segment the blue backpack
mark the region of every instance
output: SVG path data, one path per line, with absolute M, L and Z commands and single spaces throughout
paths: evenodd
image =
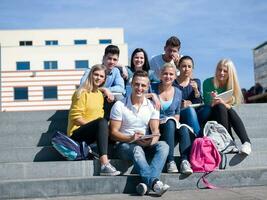
M 98 155 L 92 151 L 92 149 L 84 141 L 80 143 L 77 142 L 73 140 L 65 134 L 60 132 L 61 131 L 57 131 L 53 136 L 51 142 L 54 148 L 65 158 L 72 161 L 75 160 L 85 160 L 89 159 L 98 158 Z

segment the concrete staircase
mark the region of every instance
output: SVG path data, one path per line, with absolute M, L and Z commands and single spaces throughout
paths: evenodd
M 59 196 L 68 196 L 111 193 L 134 193 L 136 184 L 140 181 L 139 177 L 133 173 L 134 170 L 129 161 L 114 159 L 110 160 L 118 169 L 124 172 L 124 176 L 109 177 L 98 176 L 99 172 L 99 162 L 95 160 L 83 161 L 65 161 L 51 146 L 51 138 L 55 130 L 66 131 L 67 115 L 67 111 L 38 111 L 34 112 L 0 112 L 0 199 L 29 198 Z M 267 185 L 267 104 L 247 104 L 241 106 L 236 109 L 242 118 L 252 142 L 253 151 L 250 156 L 246 157 L 238 154 L 228 154 L 228 163 L 226 170 L 219 170 L 209 175 L 210 182 L 220 187 L 231 187 L 248 186 Z M 196 173 L 188 177 L 178 174 L 171 174 L 162 173 L 162 180 L 171 186 L 170 190 L 195 189 L 198 178 L 203 174 Z M 176 152 L 178 151 L 178 147 L 176 147 Z M 180 155 L 176 153 L 177 157 Z

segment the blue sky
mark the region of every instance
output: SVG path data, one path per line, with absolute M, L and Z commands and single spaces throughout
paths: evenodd
M 222 58 L 231 58 L 236 65 L 239 76 L 241 87 L 248 88 L 254 84 L 253 58 L 252 49 L 259 45 L 267 40 L 267 1 L 263 0 L 196 0 L 192 1 L 186 0 L 137 0 L 133 1 L 119 0 L 112 0 L 108 1 L 100 0 L 0 0 L 0 29 L 19 29 L 52 28 L 85 28 L 98 27 L 102 28 L 116 27 L 120 27 L 124 28 L 125 40 L 129 47 L 129 56 L 136 47 L 143 47 L 148 53 L 149 57 L 162 52 L 166 39 L 174 34 L 182 41 L 181 53 L 184 55 L 189 55 L 193 57 L 195 61 L 195 76 L 203 80 L 208 77 L 213 76 L 216 64 Z

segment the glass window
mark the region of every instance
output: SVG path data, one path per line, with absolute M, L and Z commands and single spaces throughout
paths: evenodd
M 56 40 L 47 40 L 46 42 L 45 40 L 45 45 L 58 45 L 58 41 Z
M 43 89 L 43 98 L 46 99 L 57 99 L 57 86 L 44 86 Z
M 14 100 L 28 100 L 28 88 L 26 87 L 16 87 L 18 88 L 14 88 Z
M 44 61 L 44 69 L 57 69 L 58 67 L 57 61 Z
M 110 39 L 100 39 L 99 42 L 99 44 L 111 44 L 112 42 L 112 40 Z
M 74 44 L 77 45 L 83 45 L 87 44 L 87 40 L 74 40 Z
M 88 68 L 89 64 L 89 61 L 87 60 L 76 60 L 75 63 L 75 68 L 78 69 L 84 68 Z
M 21 46 L 32 46 L 32 41 L 20 41 L 19 44 Z
M 30 62 L 26 61 L 18 61 L 20 62 L 16 62 L 16 69 L 19 70 L 29 70 L 30 68 Z

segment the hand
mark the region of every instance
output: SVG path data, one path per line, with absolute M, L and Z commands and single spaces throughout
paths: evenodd
M 172 58 L 176 66 L 178 66 L 180 58 L 181 58 L 179 54 L 180 53 L 175 53 Z
M 136 140 L 142 137 L 143 135 L 144 137 L 144 133 L 140 131 L 136 131 L 133 136 L 132 140 Z
M 221 104 L 225 105 L 226 108 L 230 109 L 231 107 L 231 105 L 230 105 L 223 100 L 223 99 L 215 97 L 214 99 L 213 97 L 212 106 L 219 104 Z
M 136 141 L 137 144 L 141 146 L 145 146 L 143 147 L 147 146 L 150 146 L 152 142 L 153 138 L 149 138 L 145 139 Z
M 122 66 L 122 75 L 123 79 L 127 80 L 128 78 L 128 72 L 125 66 Z
M 198 90 L 198 86 L 196 81 L 192 80 L 191 79 L 190 84 L 192 87 L 195 93 L 196 92 L 200 92 Z
M 186 108 L 190 106 L 191 104 L 192 106 L 192 102 L 189 100 L 182 100 L 182 108 Z
M 106 88 L 101 88 L 101 90 L 106 98 L 107 98 L 107 100 L 109 103 L 114 101 L 114 95 Z

